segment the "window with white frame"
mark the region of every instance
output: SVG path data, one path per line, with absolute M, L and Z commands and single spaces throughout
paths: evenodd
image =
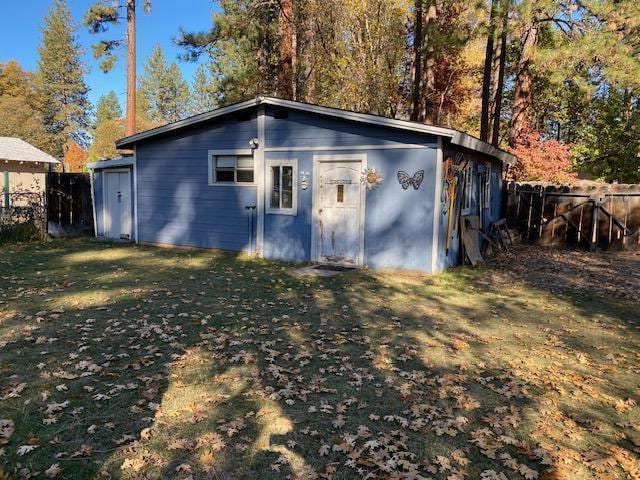
M 290 160 L 269 160 L 266 162 L 267 170 L 267 213 L 297 215 L 297 160 Z
M 473 163 L 469 162 L 464 171 L 464 181 L 463 198 L 462 213 L 467 214 L 470 212 L 471 206 L 472 189 L 473 181 L 473 175 L 472 164 Z
M 225 152 L 220 154 L 211 152 L 209 162 L 209 184 L 254 184 L 254 159 L 251 153 L 244 153 L 232 154 Z

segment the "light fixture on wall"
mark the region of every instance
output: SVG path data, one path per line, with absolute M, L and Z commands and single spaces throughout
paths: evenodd
M 249 142 L 250 148 L 255 150 L 256 149 L 257 149 L 259 145 L 259 141 L 258 138 L 252 138 Z
M 309 174 L 308 172 L 301 171 L 300 174 L 300 179 L 301 183 L 300 185 L 302 190 L 306 190 L 308 188 L 308 184 Z

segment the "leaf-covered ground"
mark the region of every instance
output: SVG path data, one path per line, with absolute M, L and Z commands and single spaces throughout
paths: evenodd
M 640 426 L 640 308 L 634 296 L 595 295 L 587 289 L 573 289 L 570 281 L 551 287 L 521 272 L 510 277 L 508 263 L 476 270 L 460 268 L 435 277 L 353 271 L 333 278 L 298 277 L 290 265 L 206 252 L 103 244 L 87 240 L 63 240 L 2 249 L 0 271 L 0 468 L 6 478 L 347 479 L 536 479 L 639 478 Z M 545 261 L 557 271 L 563 257 L 536 251 L 538 267 Z M 621 267 L 640 274 L 640 259 L 630 255 Z M 589 257 L 613 266 L 614 256 Z M 526 251 L 513 261 L 520 266 L 532 252 Z

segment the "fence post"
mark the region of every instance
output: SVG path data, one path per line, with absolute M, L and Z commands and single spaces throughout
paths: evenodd
M 593 199 L 592 222 L 591 241 L 590 250 L 592 251 L 596 250 L 598 237 L 598 220 L 599 214 L 600 204 L 599 200 Z
M 3 189 L 4 197 L 4 203 L 3 201 L 4 208 L 9 208 L 10 198 L 10 189 L 9 172 L 4 170 L 3 175 L 3 179 L 4 185 Z

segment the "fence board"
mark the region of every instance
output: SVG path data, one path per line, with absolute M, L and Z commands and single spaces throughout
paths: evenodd
M 521 183 L 510 182 L 506 187 L 505 214 L 509 227 L 521 232 L 523 241 L 547 245 L 589 248 L 636 250 L 640 249 L 640 185 L 597 185 L 577 186 Z
M 93 214 L 91 200 L 90 174 L 49 172 L 47 176 L 47 215 L 50 232 L 58 234 L 83 233 L 93 232 Z

